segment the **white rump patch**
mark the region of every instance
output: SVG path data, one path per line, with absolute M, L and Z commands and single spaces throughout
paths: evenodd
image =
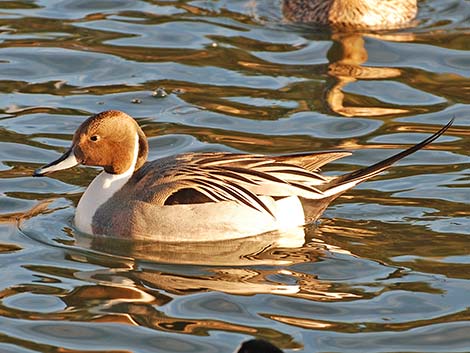
M 277 229 L 287 229 L 296 227 L 301 226 L 305 224 L 305 217 L 302 205 L 298 197 L 296 196 L 291 196 L 280 199 L 275 202 L 275 210 L 274 214 L 276 218 L 277 224 Z

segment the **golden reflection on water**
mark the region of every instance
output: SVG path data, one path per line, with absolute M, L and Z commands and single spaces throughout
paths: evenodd
M 6 213 L 0 214 L 0 224 L 4 223 L 9 224 L 13 224 L 17 225 L 23 221 L 31 218 L 38 215 L 42 214 L 46 214 L 52 212 L 47 208 L 53 200 L 51 199 L 47 199 L 41 201 L 36 204 L 31 208 L 25 211 L 10 213 Z
M 249 269 L 243 268 L 213 268 L 210 275 L 204 276 L 191 277 L 168 273 L 147 271 L 136 274 L 136 277 L 143 281 L 148 287 L 164 289 L 166 292 L 182 295 L 201 292 L 214 291 L 239 295 L 274 294 L 321 301 L 332 301 L 350 298 L 360 298 L 355 294 L 339 292 L 333 289 L 328 282 L 319 281 L 315 276 L 293 271 Z M 288 284 L 276 283 L 268 279 L 276 275 L 290 276 L 291 280 L 295 280 L 295 284 Z
M 22 249 L 21 247 L 15 244 L 7 244 L 4 243 L 0 244 L 0 253 L 7 253 L 14 252 L 18 251 Z
M 441 342 L 444 335 L 470 319 L 465 291 L 468 272 L 468 234 L 439 229 L 440 221 L 469 217 L 464 201 L 434 197 L 434 190 L 442 189 L 450 195 L 466 189 L 464 158 L 470 132 L 463 117 L 468 99 L 468 77 L 456 73 L 467 61 L 468 41 L 464 34 L 440 31 L 352 34 L 317 32 L 313 30 L 274 28 L 236 11 L 203 9 L 203 3 L 171 3 L 182 14 L 157 16 L 150 11 L 93 11 L 82 18 L 57 18 L 19 17 L 0 20 L 7 37 L 0 48 L 17 54 L 9 59 L 10 70 L 34 68 L 18 78 L 3 80 L 5 127 L 0 127 L 0 138 L 19 150 L 60 151 L 71 138 L 72 130 L 62 131 L 49 123 L 57 118 L 75 126 L 89 113 L 118 106 L 136 116 L 152 142 L 158 144 L 165 135 L 175 136 L 163 152 L 180 152 L 173 145 L 183 135 L 191 142 L 183 148 L 236 150 L 255 153 L 284 153 L 334 149 L 396 149 L 413 142 L 405 133 L 432 133 L 455 113 L 457 120 L 444 141 L 429 146 L 416 166 L 406 163 L 373 180 L 369 187 L 355 189 L 337 200 L 317 228 L 282 234 L 273 233 L 240 241 L 190 244 L 128 243 L 79 235 L 69 226 L 73 206 L 96 171 L 82 167 L 56 175 L 48 190 L 22 190 L 22 181 L 42 162 L 34 156 L 23 159 L 4 157 L 0 180 L 7 180 L 15 190 L 2 190 L 10 200 L 26 201 L 0 215 L 1 231 L 0 252 L 4 258 L 3 286 L 0 290 L 0 320 L 10 320 L 4 325 L 0 341 L 34 351 L 59 353 L 104 352 L 126 353 L 139 349 L 99 349 L 85 344 L 81 329 L 93 331 L 110 323 L 109 343 L 120 337 L 112 335 L 122 325 L 133 334 L 148 332 L 155 338 L 176 337 L 174 343 L 203 338 L 212 344 L 223 333 L 234 341 L 246 336 L 267 338 L 288 349 L 302 348 L 293 337 L 325 343 L 319 351 L 337 351 L 351 333 L 358 333 L 355 345 L 370 339 L 360 335 L 367 331 L 379 338 L 368 349 L 383 350 L 383 339 L 392 336 L 402 345 L 393 351 L 427 351 L 426 342 Z M 200 35 L 203 44 L 177 48 L 159 47 L 158 40 L 144 47 L 137 41 L 158 27 L 181 22 L 203 23 L 209 30 Z M 400 94 L 387 103 L 387 95 L 352 93 L 363 80 L 399 83 L 437 99 L 423 106 L 401 102 Z M 33 79 L 36 49 L 63 56 L 76 76 L 84 75 L 84 81 L 75 80 L 68 72 L 52 71 L 52 77 Z M 366 64 L 380 48 L 368 46 L 368 39 L 390 46 L 387 50 L 405 60 L 400 67 Z M 428 67 L 406 61 L 406 51 L 392 43 L 401 41 L 419 51 L 423 43 L 436 58 Z M 427 192 L 401 196 L 420 175 L 434 177 Z M 157 101 L 150 93 L 159 86 L 182 92 Z M 28 336 L 8 329 L 16 320 L 37 329 Z M 110 24 L 140 24 L 139 34 L 117 32 Z M 137 67 L 138 79 L 126 75 L 119 84 L 105 79 Z M 357 168 L 351 163 L 328 166 L 337 174 Z M 364 122 L 357 132 L 349 134 L 350 125 L 336 125 L 351 120 Z M 415 345 L 406 345 L 407 333 L 430 332 L 429 336 L 417 334 Z M 404 208 L 396 219 L 387 220 L 388 207 Z M 191 74 L 205 67 L 208 80 L 201 82 Z M 190 74 L 178 77 L 170 68 L 181 64 Z M 84 349 L 74 349 L 67 336 L 82 339 Z M 49 332 L 47 343 L 35 342 L 41 328 Z M 94 79 L 88 69 L 107 72 L 106 78 Z M 312 45 L 308 56 L 326 48 L 312 61 L 302 50 Z M 361 214 L 367 206 L 380 208 L 377 213 Z M 167 65 L 147 75 L 148 66 Z M 309 118 L 297 126 L 296 116 L 303 114 Z M 134 95 L 143 101 L 141 105 L 130 105 Z M 117 71 L 107 71 L 109 62 L 116 62 Z M 314 124 L 317 120 L 325 123 L 325 130 Z M 27 37 L 42 31 L 45 37 Z M 25 56 L 24 66 L 14 64 Z M 346 118 L 371 116 L 372 120 Z M 171 6 L 159 1 L 150 5 Z M 286 40 L 276 37 L 290 32 Z M 51 197 L 64 203 L 49 203 Z M 150 345 L 141 350 L 160 349 Z M 392 133 L 404 133 L 396 140 Z M 461 349 L 450 345 L 449 352 Z M 47 33 L 59 33 L 57 39 Z M 46 2 L 36 6 L 53 6 Z
M 336 329 L 335 325 L 331 323 L 323 322 L 318 320 L 293 317 L 277 315 L 265 315 L 270 319 L 291 325 L 303 328 L 310 329 Z

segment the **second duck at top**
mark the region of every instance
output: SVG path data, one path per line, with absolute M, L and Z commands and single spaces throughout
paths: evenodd
M 290 21 L 295 22 L 312 23 L 322 25 L 328 25 L 345 29 L 391 29 L 406 26 L 409 22 L 415 18 L 418 10 L 417 0 L 283 0 L 282 5 L 283 16 Z
M 334 151 L 277 156 L 225 153 L 187 153 L 147 162 L 148 148 L 147 140 L 142 130 L 134 119 L 121 111 L 105 111 L 89 118 L 80 125 L 74 135 L 71 148 L 59 159 L 35 171 L 34 176 L 41 176 L 80 164 L 101 167 L 105 169 L 90 184 L 78 203 L 75 215 L 75 225 L 80 231 L 95 235 L 153 239 L 160 241 L 206 241 L 239 238 L 275 230 L 300 226 L 318 219 L 328 204 L 347 190 L 387 169 L 394 162 L 420 149 L 438 138 L 449 127 L 450 123 L 422 142 L 380 162 L 345 175 L 335 177 L 325 176 L 319 173 L 319 167 L 352 153 L 344 151 Z

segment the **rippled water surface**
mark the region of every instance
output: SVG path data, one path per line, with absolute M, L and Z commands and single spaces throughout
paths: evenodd
M 233 352 L 242 341 L 255 337 L 269 340 L 288 352 L 470 352 L 470 188 L 469 184 L 470 108 L 470 2 L 454 0 L 420 0 L 420 14 L 412 29 L 369 33 L 333 33 L 322 28 L 288 23 L 275 0 L 177 1 L 12 0 L 0 2 L 0 352 Z M 334 149 L 357 150 L 353 155 L 326 167 L 328 173 L 343 173 L 374 162 L 426 137 L 455 116 L 454 126 L 433 145 L 401 161 L 395 168 L 352 190 L 331 205 L 318 225 L 284 234 L 272 234 L 238 241 L 203 244 L 124 243 L 80 236 L 71 225 L 75 205 L 97 170 L 83 167 L 57 173 L 47 178 L 31 178 L 34 169 L 58 157 L 67 147 L 77 126 L 89 115 L 107 109 L 121 109 L 136 118 L 150 140 L 150 159 L 186 151 L 235 151 L 272 154 Z

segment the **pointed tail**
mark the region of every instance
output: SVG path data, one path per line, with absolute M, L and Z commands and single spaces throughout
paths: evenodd
M 454 119 L 452 119 L 442 128 L 431 136 L 419 143 L 407 149 L 373 165 L 355 171 L 335 178 L 325 185 L 324 192 L 327 196 L 337 195 L 335 198 L 345 191 L 362 182 L 376 175 L 389 168 L 393 164 L 399 160 L 421 149 L 434 141 L 442 135 L 453 123 Z

